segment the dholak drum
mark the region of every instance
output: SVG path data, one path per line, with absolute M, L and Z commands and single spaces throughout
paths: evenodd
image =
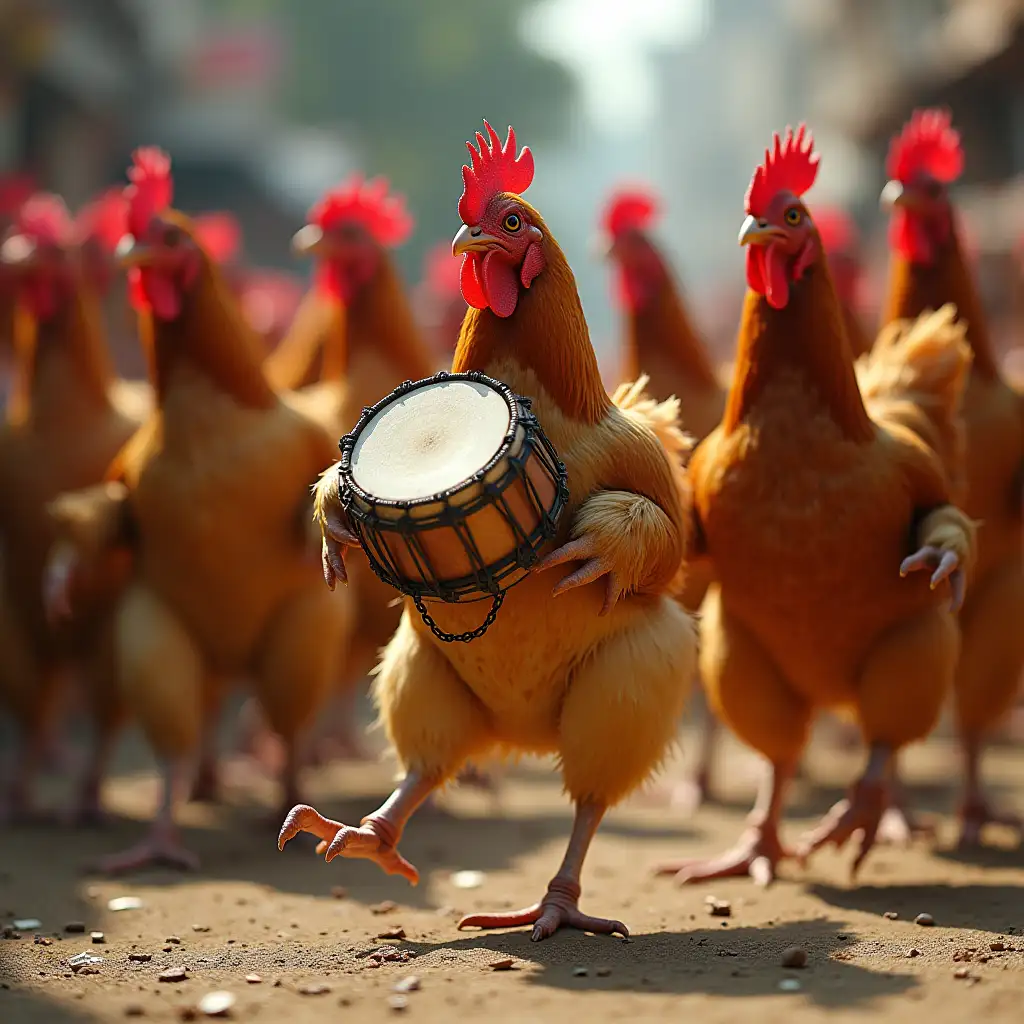
M 530 409 L 530 401 L 481 373 L 441 372 L 430 378 L 401 385 L 375 405 L 364 410 L 354 430 L 341 440 L 340 498 L 373 570 L 382 580 L 413 599 L 425 623 L 441 641 L 468 642 L 482 635 L 495 619 L 506 591 L 524 578 L 538 559 L 541 546 L 553 537 L 568 499 L 567 471 Z M 493 604 L 482 625 L 469 633 L 443 633 L 428 612 L 425 600 L 454 603 L 484 600 L 489 596 Z

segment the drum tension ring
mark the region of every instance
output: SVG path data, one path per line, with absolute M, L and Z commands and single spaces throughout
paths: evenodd
M 428 611 L 422 598 L 418 594 L 413 597 L 415 605 L 423 621 L 428 627 L 436 638 L 445 643 L 467 643 L 482 636 L 494 622 L 505 597 L 505 590 L 493 595 L 491 607 L 483 623 L 474 630 L 457 634 L 448 633 L 440 629 Z

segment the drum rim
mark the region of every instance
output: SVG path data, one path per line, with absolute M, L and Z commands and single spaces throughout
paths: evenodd
M 431 376 L 414 381 L 406 380 L 372 406 L 364 407 L 358 421 L 351 431 L 344 435 L 339 443 L 341 454 L 339 472 L 342 486 L 354 495 L 371 506 L 409 510 L 413 508 L 442 502 L 456 495 L 468 486 L 480 481 L 506 457 L 521 424 L 520 402 L 529 402 L 519 396 L 507 385 L 479 371 L 455 372 L 443 370 Z M 379 412 L 422 385 L 448 382 L 463 382 L 483 384 L 490 387 L 502 396 L 509 410 L 510 420 L 504 438 L 493 456 L 481 467 L 456 485 L 430 495 L 414 499 L 390 499 L 380 498 L 365 490 L 355 481 L 351 464 L 356 442 L 363 429 Z

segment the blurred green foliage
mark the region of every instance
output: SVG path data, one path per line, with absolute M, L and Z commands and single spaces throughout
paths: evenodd
M 420 256 L 429 245 L 453 235 L 457 225 L 456 202 L 461 190 L 460 166 L 466 154 L 464 143 L 486 118 L 501 132 L 512 123 L 523 143 L 556 136 L 566 123 L 575 84 L 565 68 L 527 48 L 519 28 L 523 15 L 537 0 L 216 0 L 214 10 L 227 16 L 271 17 L 286 39 L 287 59 L 280 100 L 283 115 L 302 123 L 335 126 L 352 138 L 365 156 L 367 175 L 384 173 L 406 197 L 418 223 L 414 237 L 401 258 L 407 272 L 418 277 Z

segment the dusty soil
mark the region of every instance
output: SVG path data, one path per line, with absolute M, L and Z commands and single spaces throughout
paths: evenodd
M 625 920 L 633 932 L 630 941 L 565 932 L 534 945 L 525 930 L 457 933 L 455 923 L 462 910 L 522 906 L 538 898 L 561 856 L 569 824 L 568 808 L 549 765 L 523 765 L 505 775 L 500 807 L 478 792 L 455 791 L 413 821 L 402 847 L 424 876 L 417 889 L 364 863 L 337 861 L 328 867 L 300 840 L 278 854 L 268 816 L 274 790 L 257 779 L 235 779 L 223 807 L 188 807 L 183 814 L 188 841 L 203 858 L 202 872 L 190 878 L 159 870 L 112 881 L 83 873 L 83 863 L 134 841 L 155 797 L 155 783 L 148 771 L 121 772 L 108 788 L 114 823 L 103 832 L 8 828 L 0 838 L 0 926 L 18 918 L 39 918 L 41 927 L 0 942 L 0 1021 L 7 1023 L 190 1019 L 203 994 L 224 989 L 238 997 L 230 1016 L 239 1021 L 374 1020 L 402 1016 L 415 1020 L 559 1021 L 575 1013 L 597 1020 L 804 1021 L 929 1019 L 934 1022 L 1019 1020 L 1024 987 L 1024 853 L 996 830 L 992 839 L 1005 845 L 968 859 L 950 851 L 953 748 L 937 739 L 908 759 L 912 793 L 918 805 L 941 812 L 939 840 L 906 850 L 880 849 L 853 887 L 848 880 L 849 853 L 821 853 L 803 872 L 795 865 L 767 892 L 740 880 L 683 888 L 649 874 L 659 857 L 716 852 L 737 836 L 751 797 L 750 758 L 731 747 L 725 761 L 727 800 L 687 820 L 642 796 L 610 815 L 592 851 L 585 874 L 584 909 Z M 392 772 L 386 764 L 340 764 L 310 775 L 310 797 L 326 814 L 357 821 L 388 790 Z M 818 749 L 793 797 L 787 829 L 794 836 L 828 806 L 858 766 L 857 756 Z M 1005 804 L 1021 806 L 1024 751 L 1004 747 L 989 758 L 996 796 Z M 104 957 L 95 974 L 73 974 L 65 961 L 82 950 Z M 806 969 L 783 969 L 782 953 L 795 945 L 808 952 Z M 143 909 L 111 913 L 106 902 L 117 895 L 139 896 Z M 457 888 L 451 874 L 468 868 L 484 873 L 479 888 Z M 712 917 L 704 903 L 709 893 L 731 902 L 731 917 Z M 159 981 L 160 972 L 184 966 L 185 981 Z M 394 987 L 414 975 L 419 986 L 397 995 Z M 63 934 L 71 921 L 84 923 L 86 934 Z M 934 916 L 934 928 L 913 923 L 920 912 Z M 103 930 L 106 942 L 95 946 L 88 932 Z M 379 938 L 402 928 L 404 939 Z M 490 966 L 511 959 L 509 971 Z M 38 945 L 32 931 L 52 940 Z

